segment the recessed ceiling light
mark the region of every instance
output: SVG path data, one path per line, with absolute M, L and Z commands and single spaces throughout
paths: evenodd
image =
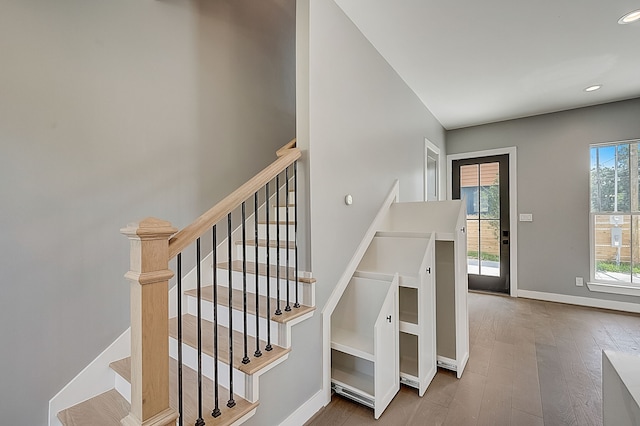
M 601 85 L 593 85 L 583 89 L 587 92 L 590 92 L 595 91 L 601 88 L 603 86 Z
M 628 13 L 621 17 L 618 21 L 619 24 L 626 24 L 634 22 L 640 20 L 640 9 Z

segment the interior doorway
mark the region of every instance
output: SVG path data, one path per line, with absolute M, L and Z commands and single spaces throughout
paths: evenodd
M 436 201 L 440 199 L 440 149 L 434 144 L 425 138 L 424 163 L 424 201 Z

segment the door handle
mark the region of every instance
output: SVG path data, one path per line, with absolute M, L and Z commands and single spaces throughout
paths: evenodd
M 392 318 L 390 314 L 389 316 L 386 317 L 388 318 L 386 318 L 389 323 L 391 323 L 391 318 Z

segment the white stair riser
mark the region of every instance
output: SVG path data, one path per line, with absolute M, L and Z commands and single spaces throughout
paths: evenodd
M 279 225 L 274 223 L 269 223 L 269 239 L 272 240 L 280 239 L 282 241 L 286 241 L 286 231 L 287 225 L 283 223 Z M 266 231 L 267 225 L 266 223 L 258 223 L 258 239 L 267 239 Z M 289 224 L 289 240 L 294 242 L 295 238 L 295 224 Z M 279 226 L 280 234 L 278 239 L 277 230 Z M 282 216 L 280 221 L 284 222 L 284 218 Z M 271 221 L 275 221 L 275 218 L 270 218 Z M 293 217 L 289 220 L 293 221 Z M 251 235 L 254 236 L 253 232 Z
M 233 329 L 239 332 L 244 332 L 244 319 L 243 312 L 233 309 Z M 229 328 L 229 311 L 226 306 L 218 305 L 218 324 Z M 202 318 L 213 323 L 213 303 L 202 300 Z M 247 313 L 247 330 L 249 336 L 256 337 L 256 319 L 254 314 Z M 187 305 L 187 310 L 190 315 L 197 316 L 197 302 L 195 297 L 188 296 Z M 272 344 L 279 345 L 278 327 L 278 323 L 271 321 L 271 340 Z M 267 320 L 264 318 L 260 318 L 260 339 L 266 341 Z M 248 296 L 248 304 L 252 305 L 256 302 L 251 298 L 252 294 Z M 219 295 L 222 297 L 229 297 L 226 293 Z M 255 351 L 255 346 L 250 352 Z M 271 311 L 275 310 L 274 306 Z
M 286 267 L 287 253 L 289 257 L 289 267 L 294 267 L 295 265 L 296 256 L 295 249 L 289 249 L 285 248 L 286 243 L 285 241 L 279 251 L 280 255 L 280 260 L 279 264 Z M 275 247 L 269 247 L 269 262 L 272 266 L 278 264 L 278 249 Z M 258 262 L 267 264 L 267 247 L 259 246 L 258 249 Z M 256 255 L 255 252 L 255 246 L 246 246 L 246 260 L 248 261 L 255 262 Z M 243 260 L 243 249 L 242 244 L 236 244 L 236 259 Z
M 183 364 L 197 372 L 197 350 L 183 343 Z M 131 386 L 129 382 L 116 373 L 115 376 L 115 389 L 131 404 Z M 244 398 L 245 393 L 244 386 L 246 375 L 240 371 L 234 368 L 234 391 L 235 395 Z M 203 375 L 213 381 L 214 379 L 213 358 L 203 353 L 202 358 L 202 369 Z M 218 364 L 218 381 L 220 385 L 229 388 L 229 366 L 219 361 Z M 177 360 L 177 340 L 170 338 L 170 357 Z M 220 401 L 225 401 L 229 398 L 228 392 L 220 395 Z
M 288 198 L 285 194 L 285 180 L 281 178 L 280 204 L 285 204 L 285 198 L 287 198 L 286 203 L 291 204 L 295 204 L 295 186 L 293 178 L 293 173 L 291 169 L 290 174 L 289 189 Z M 273 191 L 270 186 L 270 198 L 272 203 L 275 203 L 277 200 L 275 194 L 271 191 Z
M 299 303 L 309 306 L 313 306 L 312 301 L 307 298 L 308 291 L 305 291 L 311 284 L 303 283 L 298 283 L 298 297 Z M 239 290 L 243 290 L 243 279 L 242 272 L 232 271 L 233 288 Z M 218 270 L 218 285 L 224 287 L 228 286 L 228 270 Z M 255 275 L 247 274 L 247 292 L 255 293 Z M 278 280 L 272 277 L 269 281 L 271 298 L 276 298 L 277 294 Z M 259 276 L 258 287 L 259 294 L 266 296 L 266 276 Z M 287 280 L 282 278 L 279 280 L 280 286 L 280 296 L 281 300 L 286 300 Z M 293 304 L 295 300 L 295 280 L 291 279 L 288 284 L 290 293 L 290 300 Z
M 197 350 L 183 343 L 183 364 L 197 372 L 198 365 Z M 245 399 L 246 392 L 245 387 L 245 383 L 247 376 L 242 372 L 234 368 L 233 373 L 234 394 Z M 212 357 L 202 352 L 202 374 L 213 381 L 214 373 L 214 361 Z M 229 380 L 229 365 L 218 360 L 218 383 L 228 389 L 230 385 Z M 177 359 L 177 351 L 178 345 L 176 339 L 171 338 L 169 345 L 169 353 L 172 359 Z M 222 402 L 228 400 L 228 394 L 225 395 L 221 394 L 220 399 Z
M 293 206 L 281 206 L 279 207 L 274 207 L 274 212 L 277 208 L 277 211 L 279 211 L 280 217 L 283 220 L 287 219 L 286 218 L 287 210 L 288 208 L 289 214 L 289 221 L 293 222 L 295 219 L 295 207 Z M 273 218 L 275 219 L 275 212 Z M 293 201 L 291 201 L 291 204 L 293 204 Z

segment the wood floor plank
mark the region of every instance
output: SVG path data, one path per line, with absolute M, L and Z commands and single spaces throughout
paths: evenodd
M 528 413 L 520 411 L 516 409 L 512 409 L 510 424 L 516 426 L 514 425 L 521 426 L 544 426 L 544 422 L 542 418 L 537 416 L 532 415 Z
M 440 405 L 432 403 L 428 401 L 422 401 L 418 406 L 417 410 L 407 424 L 411 425 L 432 426 L 439 426 L 444 424 L 448 413 L 448 409 Z
M 577 421 L 570 398 L 569 393 L 568 386 L 564 377 L 560 363 L 557 348 L 549 345 L 537 344 L 538 372 L 543 410 L 545 424 L 572 425 L 577 425 Z
M 512 408 L 539 417 L 543 417 L 543 412 L 539 381 L 536 367 L 535 371 L 518 369 L 514 370 L 512 402 Z
M 444 423 L 446 425 L 476 425 L 477 423 L 487 380 L 485 376 L 470 372 L 465 372 L 459 382 L 456 392 L 449 408 L 449 411 Z
M 459 381 L 456 377 L 455 373 L 451 371 L 439 368 L 437 373 L 422 399 L 445 407 L 449 407 L 455 395 Z
M 357 406 L 351 401 L 337 394 L 332 396 L 332 399 L 329 405 L 316 417 L 306 424 L 309 426 L 330 425 L 341 426 L 345 424 Z

